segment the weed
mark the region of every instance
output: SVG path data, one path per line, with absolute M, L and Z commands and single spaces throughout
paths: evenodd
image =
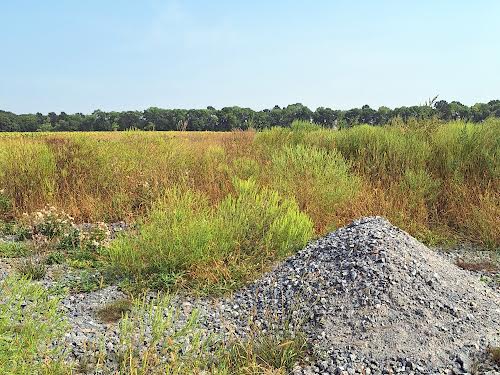
M 46 265 L 41 262 L 32 258 L 30 258 L 23 261 L 19 264 L 17 269 L 18 273 L 29 279 L 34 280 L 38 280 L 43 279 L 46 273 Z
M 300 334 L 293 334 L 286 331 L 284 332 L 275 332 L 260 334 L 245 340 L 240 340 L 226 348 L 226 354 L 224 360 L 224 367 L 227 367 L 231 373 L 263 373 L 272 369 L 285 371 L 283 373 L 290 373 L 295 365 L 303 360 L 309 352 L 309 346 L 305 337 Z
M 0 242 L 0 257 L 14 258 L 19 257 L 24 257 L 32 253 L 32 248 L 27 244 L 23 242 Z
M 281 198 L 277 193 L 266 189 L 258 189 L 254 181 L 235 180 L 236 195 L 229 195 L 216 207 L 211 207 L 206 197 L 199 193 L 191 191 L 170 190 L 161 201 L 155 205 L 148 218 L 142 225 L 137 235 L 126 234 L 116 239 L 109 249 L 109 259 L 114 266 L 132 275 L 145 275 L 149 274 L 172 275 L 184 274 L 202 284 L 213 284 L 236 278 L 245 279 L 258 267 L 264 263 L 288 255 L 304 245 L 313 233 L 311 220 L 299 210 L 297 205 L 293 200 Z
M 323 232 L 327 227 L 335 222 L 335 218 L 338 208 L 357 195 L 360 186 L 358 178 L 349 172 L 349 165 L 337 150 L 327 151 L 323 149 L 301 145 L 289 146 L 272 154 L 270 171 L 268 172 L 271 186 L 283 196 L 288 197 L 294 197 L 298 202 L 301 209 L 311 217 L 318 232 Z
M 122 318 L 123 315 L 131 310 L 132 302 L 128 299 L 121 299 L 109 303 L 100 308 L 97 312 L 97 315 L 100 320 L 106 323 L 110 323 L 115 322 Z
M 4 189 L 0 189 L 0 218 L 4 218 L 11 215 L 10 214 L 13 207 L 11 199 L 5 194 L 5 190 Z
M 98 290 L 103 288 L 105 281 L 103 276 L 99 272 L 92 270 L 81 270 L 77 275 L 77 276 L 71 279 L 67 283 L 67 285 L 71 291 L 75 293 L 79 293 L 83 292 L 86 293 Z
M 498 365 L 500 365 L 500 347 L 490 347 L 488 350 L 493 361 Z
M 255 180 L 259 189 L 268 188 L 277 192 L 281 198 L 298 201 L 299 208 L 313 220 L 317 235 L 362 216 L 381 214 L 415 236 L 439 239 L 442 235 L 469 240 L 493 248 L 497 247 L 500 240 L 499 212 L 500 140 L 498 119 L 490 119 L 481 124 L 466 124 L 462 122 L 442 123 L 420 120 L 408 124 L 395 122 L 386 127 L 360 126 L 333 131 L 308 123 L 295 123 L 289 128 L 274 128 L 260 132 L 198 133 L 149 133 L 144 132 L 71 134 L 67 133 L 45 134 L 30 137 L 8 135 L 0 138 L 0 182 L 9 217 L 2 219 L 20 218 L 23 212 L 35 212 L 46 205 L 58 202 L 60 208 L 81 222 L 90 222 L 138 219 L 147 215 L 168 190 L 190 191 L 203 196 L 211 210 L 230 195 L 235 195 L 234 178 Z M 61 240 L 66 249 L 85 246 L 73 237 L 70 241 Z
M 52 252 L 46 257 L 45 262 L 47 265 L 62 264 L 63 264 L 65 260 L 65 254 L 59 251 L 55 251 L 53 252 Z

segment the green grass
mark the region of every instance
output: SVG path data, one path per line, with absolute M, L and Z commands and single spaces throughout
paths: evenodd
M 286 374 L 290 374 L 295 365 L 304 361 L 305 357 L 310 354 L 309 344 L 303 335 L 299 334 L 291 334 L 291 332 L 285 330 L 284 332 L 259 333 L 252 337 L 245 340 L 240 340 L 228 346 L 221 362 L 218 364 L 232 374 L 263 374 L 268 373 L 272 370 L 280 370 L 274 373 Z
M 127 234 L 114 241 L 109 250 L 109 258 L 112 265 L 130 275 L 184 275 L 186 279 L 207 286 L 211 284 L 225 284 L 229 288 L 233 288 L 269 262 L 283 257 L 302 247 L 313 234 L 312 221 L 300 210 L 294 201 L 280 197 L 276 192 L 266 189 L 259 189 L 254 181 L 234 180 L 235 194 L 228 195 L 218 206 L 212 207 L 204 196 L 193 191 L 170 190 L 161 201 L 157 203 L 137 233 Z
M 13 258 L 24 257 L 32 253 L 32 247 L 26 243 L 22 242 L 0 242 L 0 257 Z
M 59 300 L 51 295 L 40 286 L 35 284 L 24 278 L 18 278 L 13 275 L 0 282 L 0 373 L 5 374 L 25 375 L 32 374 L 62 375 L 69 373 L 69 369 L 64 363 L 62 351 L 63 347 L 59 345 L 53 346 L 54 341 L 61 340 L 66 329 L 66 323 L 58 307 Z
M 46 273 L 46 265 L 40 261 L 30 258 L 28 259 L 24 259 L 17 267 L 17 272 L 21 275 L 31 280 L 40 280 L 44 278 Z

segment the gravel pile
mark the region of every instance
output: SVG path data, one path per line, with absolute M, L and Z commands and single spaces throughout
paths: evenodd
M 387 372 L 404 373 L 500 373 L 500 369 L 486 359 L 485 351 L 487 346 L 500 346 L 500 295 L 473 275 L 449 262 L 382 218 L 374 217 L 359 220 L 314 242 L 253 284 L 235 294 L 232 298 L 221 301 L 206 317 L 206 325 L 212 329 L 232 324 L 235 332 L 243 333 L 252 325 L 264 330 L 282 326 L 285 321 L 293 328 L 304 332 L 312 344 L 317 361 L 295 372 L 304 374 L 315 373 L 362 374 Z

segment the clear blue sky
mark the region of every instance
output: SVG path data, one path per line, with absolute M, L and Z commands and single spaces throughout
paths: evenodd
M 0 3 L 0 108 L 18 113 L 59 111 L 88 113 L 97 108 L 107 110 L 144 109 L 151 106 L 167 108 L 204 108 L 209 105 L 217 107 L 236 105 L 259 109 L 300 102 L 314 109 L 320 105 L 344 109 L 367 104 L 377 109 L 380 105 L 395 106 L 419 104 L 438 93 L 442 99 L 460 101 L 468 105 L 500 97 L 500 0 L 343 1 L 331 0 L 305 1 L 247 1 L 75 0 L 11 0 Z

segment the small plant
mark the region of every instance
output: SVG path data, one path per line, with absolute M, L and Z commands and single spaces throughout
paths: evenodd
M 298 334 L 296 335 L 289 332 L 259 334 L 245 341 L 241 340 L 229 347 L 224 358 L 225 366 L 230 369 L 230 373 L 236 373 L 243 368 L 251 369 L 253 373 L 265 373 L 270 370 L 281 370 L 285 373 L 289 373 L 297 363 L 302 362 L 310 350 L 305 336 Z
M 139 368 L 146 373 L 159 373 L 176 374 L 191 373 L 195 370 L 201 369 L 208 352 L 208 339 L 202 340 L 200 331 L 197 326 L 197 311 L 193 312 L 184 324 L 176 324 L 177 311 L 170 305 L 171 298 L 167 295 L 149 302 L 142 300 L 134 301 L 131 312 L 124 315 L 119 324 L 120 347 L 122 352 L 117 353 L 120 359 L 120 370 L 124 373 L 135 373 Z M 148 322 L 149 327 L 147 331 L 151 333 L 146 335 L 146 326 L 143 322 Z M 144 347 L 141 351 L 137 350 L 140 346 Z
M 500 347 L 490 347 L 488 350 L 489 353 L 493 362 L 497 364 L 498 365 L 500 365 Z
M 207 289 L 216 284 L 223 284 L 233 288 L 271 262 L 291 254 L 306 244 L 313 234 L 313 223 L 307 215 L 301 212 L 293 199 L 287 199 L 268 189 L 260 189 L 254 180 L 245 181 L 236 179 L 234 183 L 236 194 L 227 196 L 217 207 L 211 206 L 203 194 L 191 191 L 170 190 L 162 201 L 155 204 L 148 218 L 142 225 L 138 234 L 133 235 L 129 233 L 114 240 L 108 251 L 109 258 L 113 266 L 129 276 L 135 275 L 147 278 L 151 275 L 162 275 L 164 285 L 176 285 L 181 274 L 188 280 Z
M 42 280 L 46 273 L 46 266 L 42 262 L 38 262 L 31 258 L 23 261 L 18 267 L 18 272 L 25 277 L 32 280 Z
M 29 245 L 25 243 L 15 242 L 0 242 L 0 257 L 13 258 L 18 257 L 22 257 L 26 256 L 32 252 L 32 250 Z
M 98 252 L 104 247 L 108 247 L 108 240 L 110 233 L 108 226 L 104 222 L 100 222 L 90 227 L 89 231 L 79 231 L 79 237 L 80 247 L 88 251 Z
M 72 251 L 80 247 L 80 231 L 74 226 L 68 230 L 59 238 L 59 242 L 57 246 L 58 249 L 66 251 Z
M 52 206 L 49 206 L 41 210 L 35 212 L 30 215 L 24 215 L 24 221 L 30 226 L 32 235 L 36 235 L 43 236 L 49 239 L 52 239 L 57 237 L 61 237 L 73 229 L 73 218 L 65 213 Z
M 45 262 L 47 265 L 51 265 L 60 264 L 64 263 L 65 259 L 65 254 L 59 251 L 54 251 L 49 254 L 46 259 Z
M 103 288 L 104 284 L 104 279 L 100 273 L 94 271 L 82 270 L 77 277 L 68 282 L 68 286 L 72 292 L 77 293 L 84 292 L 86 293 L 101 289 Z
M 116 301 L 111 302 L 102 307 L 97 311 L 97 315 L 100 320 L 106 323 L 110 323 L 115 322 L 121 319 L 123 315 L 131 310 L 132 306 L 132 302 L 128 299 L 121 299 Z

